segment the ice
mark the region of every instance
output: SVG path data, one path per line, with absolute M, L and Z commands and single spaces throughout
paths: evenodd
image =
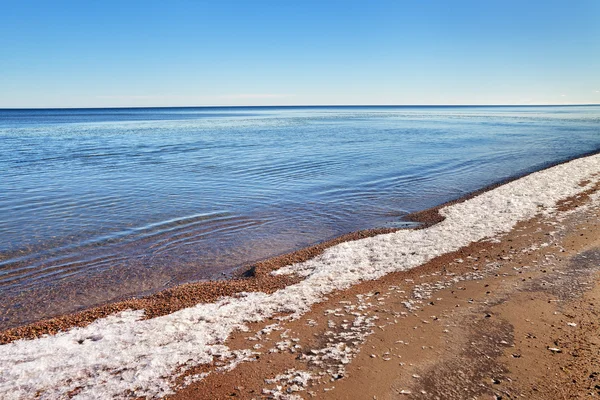
M 86 327 L 32 340 L 22 340 L 0 346 L 0 397 L 4 399 L 32 398 L 37 394 L 43 399 L 65 398 L 69 392 L 79 399 L 105 399 L 130 395 L 154 398 L 162 397 L 174 390 L 173 378 L 191 367 L 212 362 L 215 356 L 239 362 L 241 352 L 233 352 L 224 343 L 233 331 L 244 328 L 246 323 L 260 321 L 279 313 L 288 313 L 294 318 L 299 317 L 333 291 L 346 288 L 363 280 L 373 280 L 391 272 L 413 268 L 439 255 L 456 250 L 472 242 L 493 238 L 510 230 L 517 223 L 541 213 L 551 213 L 557 201 L 586 190 L 599 178 L 593 174 L 600 172 L 600 155 L 580 159 L 529 175 L 471 199 L 442 209 L 445 220 L 427 229 L 411 231 L 405 230 L 337 245 L 314 259 L 280 269 L 277 274 L 298 274 L 306 279 L 271 294 L 261 293 L 246 293 L 234 298 L 224 298 L 212 304 L 202 304 L 158 318 L 143 321 L 143 311 L 125 311 L 99 320 Z M 578 185 L 584 179 L 593 182 L 584 187 Z

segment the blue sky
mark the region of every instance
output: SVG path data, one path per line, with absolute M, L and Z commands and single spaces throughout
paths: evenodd
M 94 107 L 117 106 L 373 104 L 537 104 L 600 103 L 600 0 L 442 1 L 309 1 L 132 1 L 2 1 L 0 7 L 0 107 Z

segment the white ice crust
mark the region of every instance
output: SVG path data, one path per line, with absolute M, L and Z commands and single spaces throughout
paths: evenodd
M 292 313 L 293 317 L 299 317 L 328 293 L 351 286 L 363 280 L 373 280 L 391 272 L 414 268 L 441 254 L 457 250 L 470 243 L 508 232 L 520 221 L 526 220 L 542 212 L 550 212 L 558 200 L 580 193 L 587 188 L 579 185 L 584 180 L 597 180 L 600 169 L 600 154 L 579 159 L 526 176 L 461 203 L 443 208 L 444 221 L 427 229 L 410 231 L 405 230 L 337 245 L 312 260 L 280 269 L 277 274 L 297 273 L 304 277 L 302 281 L 271 294 L 246 292 L 238 297 L 228 297 L 211 304 L 201 304 L 158 318 L 142 321 L 143 311 L 126 311 L 99 320 L 86 327 L 32 340 L 21 340 L 0 346 L 0 399 L 32 398 L 37 394 L 44 399 L 64 398 L 93 399 L 123 398 L 131 395 L 158 398 L 173 391 L 173 378 L 193 366 L 212 362 L 214 356 L 227 357 L 236 356 L 224 344 L 229 335 L 249 322 L 260 321 L 277 313 Z

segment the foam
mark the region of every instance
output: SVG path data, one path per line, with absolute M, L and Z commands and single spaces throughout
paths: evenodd
M 580 193 L 592 184 L 583 187 L 578 184 L 585 180 L 596 181 L 600 166 L 600 154 L 580 159 L 529 175 L 466 201 L 442 209 L 445 220 L 427 230 L 401 231 L 337 245 L 312 260 L 280 269 L 277 274 L 300 274 L 305 280 L 270 294 L 259 292 L 224 298 L 212 304 L 202 304 L 158 318 L 143 320 L 143 311 L 125 311 L 97 321 L 86 327 L 32 340 L 22 340 L 0 346 L 0 397 L 7 399 L 32 398 L 37 392 L 42 399 L 65 398 L 69 392 L 79 399 L 97 399 L 129 396 L 161 397 L 173 391 L 173 378 L 191 367 L 212 362 L 215 356 L 230 361 L 234 367 L 248 353 L 231 351 L 224 343 L 232 332 L 250 322 L 260 321 L 277 313 L 289 313 L 292 318 L 299 317 L 332 291 L 346 288 L 363 280 L 376 279 L 388 273 L 413 268 L 439 255 L 456 250 L 472 242 L 492 238 L 509 231 L 520 221 L 526 220 L 540 213 L 551 213 L 558 200 Z

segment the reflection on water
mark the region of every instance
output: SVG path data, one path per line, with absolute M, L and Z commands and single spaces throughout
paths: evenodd
M 456 198 L 489 184 L 600 148 L 600 106 L 572 107 L 388 107 L 101 109 L 95 110 L 0 110 L 0 328 L 133 295 L 148 293 L 183 282 L 217 277 L 231 272 L 235 267 L 331 238 L 350 231 L 375 227 L 403 226 L 402 215 Z

